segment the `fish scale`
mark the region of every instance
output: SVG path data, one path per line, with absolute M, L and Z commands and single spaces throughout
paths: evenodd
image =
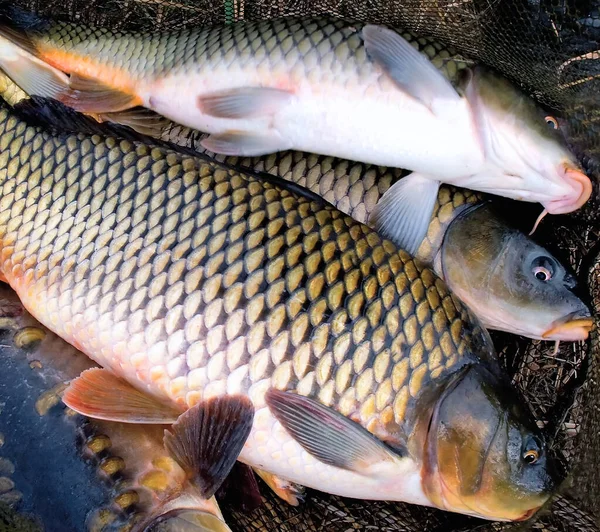
M 488 336 L 436 275 L 366 227 L 332 207 L 292 193 L 279 186 L 200 159 L 125 141 L 80 136 L 52 137 L 0 111 L 0 176 L 2 187 L 0 206 L 1 270 L 24 304 L 40 321 L 105 367 L 155 395 L 187 407 L 214 395 L 241 393 L 249 395 L 257 410 L 255 427 L 241 458 L 269 465 L 285 449 L 314 467 L 319 462 L 305 453 L 279 426 L 279 436 L 265 448 L 257 445 L 263 430 L 272 431 L 274 420 L 265 407 L 264 394 L 270 386 L 316 398 L 376 433 L 404 440 L 404 424 L 423 388 L 464 364 L 492 354 Z
M 131 33 L 126 36 L 106 28 L 94 29 L 63 22 L 53 22 L 36 41 L 36 46 L 49 62 L 60 68 L 62 64 L 61 54 L 65 53 L 90 58 L 87 62 L 128 73 L 132 79 L 149 81 L 167 75 L 196 74 L 199 70 L 212 73 L 227 72 L 228 77 L 239 71 L 255 72 L 259 76 L 280 74 L 287 84 L 299 83 L 306 79 L 312 84 L 323 82 L 343 85 L 350 82 L 356 89 L 361 79 L 379 79 L 378 84 L 388 90 L 397 90 L 384 76 L 380 78 L 375 66 L 368 58 L 358 31 L 364 24 L 358 22 L 352 25 L 345 21 L 329 17 L 315 19 L 308 17 L 251 22 L 232 26 L 185 29 L 170 33 Z M 458 72 L 466 67 L 466 62 L 456 58 L 454 50 L 429 37 L 419 37 L 405 30 L 401 35 L 414 46 L 426 53 L 436 67 L 450 80 L 456 80 Z

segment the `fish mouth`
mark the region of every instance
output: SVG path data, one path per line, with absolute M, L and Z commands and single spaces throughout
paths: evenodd
M 515 521 L 520 522 L 525 521 L 529 519 L 538 511 L 540 507 L 536 507 L 527 511 L 520 517 L 516 519 L 515 520 Z
M 592 191 L 592 183 L 588 176 L 579 169 L 565 165 L 564 170 L 564 177 L 572 187 L 573 193 L 566 198 L 551 201 L 544 204 L 546 211 L 550 214 L 565 214 L 575 211 L 583 206 L 587 202 L 591 195 Z
M 582 341 L 587 339 L 593 325 L 593 318 L 589 316 L 583 316 L 579 313 L 572 313 L 551 325 L 553 326 L 542 334 L 542 339 L 547 340 L 576 341 Z

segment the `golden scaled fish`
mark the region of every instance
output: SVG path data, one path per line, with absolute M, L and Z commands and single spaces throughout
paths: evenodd
M 524 520 L 533 514 L 550 496 L 557 481 L 543 435 L 498 364 L 490 338 L 481 325 L 435 273 L 366 226 L 290 184 L 273 176 L 244 174 L 212 161 L 145 144 L 96 136 L 53 134 L 25 122 L 5 107 L 0 112 L 0 272 L 35 318 L 104 367 L 85 371 L 64 391 L 63 402 L 86 416 L 124 422 L 172 425 L 163 438 L 169 451 L 208 499 L 237 459 L 289 482 L 348 497 L 404 501 L 497 520 Z
M 593 322 L 589 306 L 577 295 L 578 285 L 574 273 L 548 251 L 505 220 L 483 194 L 443 185 L 439 191 L 427 231 L 414 256 L 429 265 L 470 308 L 487 328 L 550 341 L 575 341 L 587 339 Z M 220 161 L 275 175 L 304 187 L 321 196 L 343 212 L 363 223 L 368 222 L 379 201 L 396 183 L 405 178 L 405 172 L 301 152 L 286 152 L 262 157 L 246 158 L 217 156 Z M 172 123 L 163 131 L 161 138 L 177 144 L 203 151 L 200 134 Z M 391 238 L 400 246 L 402 240 Z
M 22 475 L 15 483 L 26 492 L 25 510 L 32 510 L 42 529 L 59 529 L 100 531 L 125 530 L 132 532 L 180 532 L 184 530 L 203 532 L 229 532 L 214 496 L 207 501 L 190 482 L 186 473 L 163 447 L 164 426 L 127 424 L 102 420 L 74 418 L 64 407 L 55 412 L 66 384 L 82 372 L 95 366 L 92 360 L 41 325 L 23 310 L 15 294 L 3 284 L 0 288 L 0 310 L 2 328 L 8 328 L 11 339 L 3 337 L 3 354 L 5 378 L 0 383 L 0 393 L 5 407 L 0 414 L 0 428 L 9 430 L 8 443 L 0 451 L 0 503 L 18 490 L 7 491 L 6 456 L 16 459 L 16 468 Z M 86 472 L 82 458 L 96 466 L 96 471 Z M 12 402 L 23 401 L 28 408 L 14 408 Z M 39 465 L 45 461 L 53 464 L 49 469 Z M 24 432 L 30 437 L 37 434 L 31 441 L 22 437 Z M 68 503 L 59 503 L 58 498 L 68 498 Z M 77 440 L 77 453 L 72 452 Z
M 573 341 L 587 339 L 592 322 L 590 310 L 574 291 L 578 289 L 575 276 L 549 252 L 501 218 L 491 204 L 482 194 L 443 185 L 439 191 L 427 233 L 414 256 L 430 265 L 456 295 L 466 303 L 487 328 L 519 334 L 535 339 Z M 297 184 L 319 195 L 343 212 L 366 224 L 381 197 L 405 175 L 405 171 L 379 167 L 300 152 L 284 152 L 263 157 L 243 158 L 218 155 L 217 159 L 226 163 L 268 173 Z M 164 124 L 160 139 L 204 152 L 200 143 L 203 137 L 197 131 L 169 122 Z M 49 101 L 44 109 L 57 109 L 49 119 L 61 122 L 62 116 L 69 113 L 74 132 L 123 133 L 107 125 L 96 127 L 93 122 L 79 118 L 68 109 Z M 18 88 L 4 73 L 0 72 L 0 95 L 8 97 L 12 106 L 27 101 L 30 97 Z
M 54 98 L 80 111 L 111 118 L 145 129 L 147 125 L 130 111 L 139 105 L 181 124 L 211 134 L 201 145 L 214 152 L 231 155 L 260 155 L 291 149 L 410 170 L 414 173 L 391 188 L 371 215 L 372 224 L 387 237 L 395 237 L 410 254 L 415 252 L 427 229 L 440 182 L 525 201 L 542 203 L 545 213 L 568 213 L 581 207 L 591 195 L 591 183 L 554 127 L 558 124 L 504 78 L 480 66 L 469 68 L 449 50 L 433 40 L 379 26 L 327 18 L 282 19 L 162 32 L 134 33 L 46 20 L 9 7 L 0 25 L 0 66 L 29 94 Z

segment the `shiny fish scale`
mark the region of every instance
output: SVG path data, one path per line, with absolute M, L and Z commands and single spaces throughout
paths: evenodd
M 58 139 L 24 126 L 0 111 L 0 145 L 21 147 L 0 152 L 0 257 L 2 270 L 25 304 L 44 324 L 104 365 L 133 381 L 146 383 L 151 391 L 190 406 L 203 397 L 226 393 L 248 393 L 258 407 L 264 404 L 263 395 L 270 385 L 316 397 L 373 430 L 383 430 L 402 422 L 415 397 L 427 382 L 492 349 L 487 336 L 439 278 L 366 227 L 333 208 L 293 195 L 282 188 L 204 161 L 129 142 L 72 136 Z
M 134 79 L 151 79 L 166 75 L 197 73 L 198 66 L 208 75 L 213 71 L 222 69 L 227 71 L 266 68 L 265 75 L 278 74 L 274 67 L 280 67 L 298 80 L 307 77 L 313 83 L 317 81 L 336 83 L 346 81 L 344 74 L 370 75 L 374 67 L 367 57 L 359 31 L 364 24 L 324 17 L 320 18 L 291 18 L 239 23 L 220 27 L 187 29 L 168 33 L 137 33 L 125 35 L 104 28 L 96 29 L 59 22 L 48 28 L 48 33 L 37 41 L 42 45 L 50 44 L 60 50 L 93 57 L 100 64 L 121 69 Z M 427 54 L 434 65 L 453 81 L 458 71 L 466 66 L 463 60 L 450 59 L 454 52 L 430 38 L 419 38 L 408 32 L 401 32 L 402 36 Z
M 319 195 L 343 212 L 359 222 L 368 224 L 370 214 L 385 192 L 395 183 L 410 172 L 399 169 L 387 168 L 325 156 L 296 151 L 279 152 L 262 157 L 232 157 L 214 154 L 201 147 L 200 142 L 205 136 L 183 126 L 172 124 L 164 133 L 162 138 L 180 145 L 194 148 L 200 152 L 206 153 L 218 160 L 237 167 L 244 167 L 266 172 L 302 186 Z M 468 205 L 472 205 L 483 200 L 482 194 L 468 189 L 460 189 L 446 185 L 442 185 L 435 204 L 430 225 L 424 240 L 416 255 L 420 259 L 429 263 L 433 260 L 449 224 L 459 210 Z

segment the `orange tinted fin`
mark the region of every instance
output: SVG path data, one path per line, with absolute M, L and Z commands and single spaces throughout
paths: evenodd
M 312 399 L 293 393 L 270 389 L 265 395 L 265 400 L 272 414 L 299 444 L 309 453 L 322 462 L 343 469 L 357 472 L 368 475 L 371 467 L 382 462 L 394 462 L 399 455 L 360 425 L 350 419 Z
M 271 489 L 275 494 L 288 503 L 293 506 L 297 506 L 304 501 L 304 487 L 293 483 L 258 468 L 254 468 L 254 470 Z
M 96 114 L 90 113 L 90 115 L 99 122 L 110 122 L 126 126 L 143 135 L 147 135 L 156 138 L 161 138 L 163 133 L 173 122 L 160 115 L 148 109 L 141 107 L 137 107 L 132 109 L 119 112 L 103 113 Z
M 80 376 L 72 381 L 63 394 L 63 402 L 70 408 L 83 415 L 93 418 L 129 423 L 156 424 L 167 424 L 175 422 L 182 412 L 163 404 L 147 394 L 139 391 L 126 382 L 109 371 L 101 368 L 93 368 L 83 372 Z
M 254 416 L 254 408 L 250 399 L 244 396 L 221 396 L 202 401 L 182 414 L 169 430 L 165 430 L 164 439 L 165 448 L 186 472 L 203 497 L 210 498 L 226 478 L 236 461 L 250 432 Z
M 85 78 L 77 74 L 71 74 L 69 83 L 70 89 L 58 95 L 56 99 L 74 109 L 80 112 L 91 113 L 109 113 L 126 110 L 139 105 L 141 101 L 136 95 L 123 92 L 105 85 L 101 82 L 95 79 Z
M 69 79 L 67 75 L 51 66 L 38 58 L 30 52 L 5 38 L 0 36 L 0 68 L 24 91 L 31 96 L 39 96 L 49 98 L 57 98 L 62 94 L 69 91 Z
M 274 88 L 262 87 L 242 87 L 200 96 L 198 100 L 198 106 L 202 113 L 216 117 L 233 119 L 248 118 L 272 114 L 290 102 L 292 95 L 289 91 Z

